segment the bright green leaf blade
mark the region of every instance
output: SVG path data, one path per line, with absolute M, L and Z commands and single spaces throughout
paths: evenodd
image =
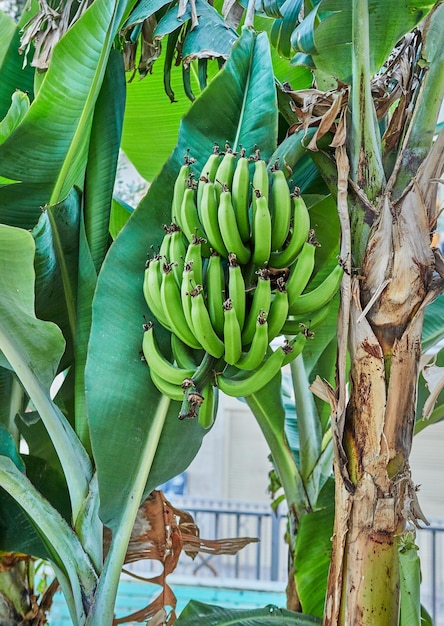
M 82 183 L 93 109 L 100 89 L 109 53 L 118 24 L 127 3 L 123 0 L 96 0 L 58 43 L 54 50 L 50 65 L 37 96 L 22 123 L 0 148 L 0 169 L 3 175 L 29 182 L 47 182 L 53 184 L 51 202 L 57 201 L 67 193 L 73 185 Z
M 296 538 L 295 559 L 295 569 L 296 587 L 304 612 L 321 617 L 323 616 L 327 579 L 331 555 L 331 537 L 333 532 L 334 510 L 334 482 L 331 477 L 320 494 L 320 500 L 324 504 L 321 508 L 301 518 Z
M 195 601 L 191 601 L 186 606 L 175 623 L 178 626 L 212 626 L 310 626 L 321 623 L 320 620 L 308 615 L 304 615 L 270 605 L 260 609 L 249 609 L 245 610 L 233 609 L 228 609 Z
M 5 116 L 0 122 L 0 143 L 3 143 L 7 138 L 20 123 L 29 108 L 29 97 L 24 92 L 16 91 L 12 96 L 11 106 Z
M 95 106 L 90 141 L 84 193 L 84 214 L 86 234 L 95 267 L 98 272 L 109 244 L 109 220 L 111 211 L 113 191 L 117 167 L 125 104 L 125 76 L 122 55 L 113 49 L 110 55 L 100 92 Z
M 113 240 L 114 240 L 127 222 L 134 209 L 122 200 L 114 196 L 113 200 L 110 218 L 110 234 Z
M 60 331 L 54 324 L 37 319 L 34 312 L 34 282 L 35 278 L 33 265 L 35 246 L 31 234 L 26 231 L 2 225 L 0 229 L 0 291 L 2 295 L 0 302 L 0 327 L 2 334 L 8 337 L 13 350 L 19 360 L 27 360 L 44 388 L 48 390 L 55 376 L 59 362 L 64 350 L 64 341 Z
M 24 92 L 28 92 L 32 98 L 33 90 L 33 83 L 34 69 L 29 64 L 23 67 L 24 60 L 23 55 L 19 54 L 20 38 L 20 29 L 23 24 L 22 19 L 18 26 L 4 13 L 0 11 L 0 74 L 2 78 L 0 82 L 0 120 L 4 117 L 11 103 L 12 94 L 18 89 Z M 26 14 L 26 19 L 31 18 L 32 12 Z
M 55 324 L 37 319 L 34 312 L 34 269 L 33 264 L 35 248 L 33 236 L 27 231 L 3 225 L 0 228 L 0 291 L 2 295 L 0 302 L 0 349 L 18 376 L 40 415 L 56 448 L 66 476 L 70 491 L 74 516 L 76 515 L 86 492 L 91 470 L 89 460 L 63 414 L 52 401 L 49 394 L 49 389 L 55 375 L 65 344 L 60 330 Z

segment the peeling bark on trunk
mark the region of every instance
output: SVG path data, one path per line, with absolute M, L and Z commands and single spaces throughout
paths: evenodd
M 351 365 L 348 398 L 345 409 L 344 390 L 340 385 L 336 406 L 332 402 L 335 445 L 336 508 L 332 558 L 323 626 L 397 626 L 399 617 L 399 542 L 408 522 L 426 521 L 419 507 L 409 465 L 415 418 L 417 382 L 424 308 L 442 289 L 442 277 L 436 276 L 435 257 L 430 245 L 431 235 L 436 223 L 436 196 L 432 179 L 440 174 L 443 167 L 442 135 L 417 175 L 396 203 L 391 203 L 391 181 L 375 212 L 376 216 L 359 276 L 345 279 L 351 286 L 351 296 L 344 302 L 349 289 L 342 289 L 342 321 L 347 310 L 348 338 L 343 336 L 347 323 L 339 326 L 340 353 L 347 340 Z M 344 374 L 343 364 L 338 376 L 339 383 Z

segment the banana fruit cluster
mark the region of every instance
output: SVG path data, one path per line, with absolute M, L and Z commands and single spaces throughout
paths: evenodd
M 243 149 L 237 156 L 227 144 L 222 155 L 216 146 L 197 178 L 193 168 L 194 161 L 187 155 L 175 182 L 171 211 L 171 223 L 164 226 L 165 234 L 159 250 L 147 262 L 143 288 L 146 302 L 157 321 L 171 332 L 171 359 L 163 354 L 155 338 L 155 325 L 151 322 L 144 325 L 143 350 L 153 382 L 162 393 L 175 400 L 183 400 L 179 419 L 197 417 L 202 426 L 209 427 L 213 420 L 214 386 L 231 396 L 242 397 L 254 394 L 271 380 L 284 365 L 300 354 L 312 329 L 327 317 L 330 303 L 338 289 L 343 271 L 339 263 L 320 285 L 310 291 L 306 289 L 314 269 L 316 245 L 310 226 L 309 213 L 298 188 L 291 193 L 284 172 L 276 161 L 269 169 L 258 151 L 248 159 Z M 280 335 L 287 336 L 282 345 L 273 350 L 269 344 Z

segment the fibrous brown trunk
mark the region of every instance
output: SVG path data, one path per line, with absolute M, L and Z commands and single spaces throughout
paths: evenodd
M 437 275 L 439 253 L 430 248 L 431 234 L 437 224 L 436 185 L 431 180 L 441 174 L 444 137 L 440 137 L 415 178 L 395 203 L 390 199 L 394 176 L 377 206 L 372 207 L 375 217 L 362 266 L 354 276 L 346 274 L 341 292 L 342 300 L 339 325 L 338 394 L 333 413 L 333 432 L 335 444 L 336 509 L 332 560 L 329 577 L 324 626 L 397 626 L 399 617 L 399 542 L 408 521 L 425 520 L 419 508 L 409 466 L 416 407 L 416 393 L 424 309 L 442 289 L 443 278 Z M 346 400 L 344 365 L 344 346 L 347 341 L 351 362 L 348 396 Z M 338 205 L 343 206 L 346 193 L 346 177 L 339 175 Z M 338 170 L 345 156 L 338 153 Z

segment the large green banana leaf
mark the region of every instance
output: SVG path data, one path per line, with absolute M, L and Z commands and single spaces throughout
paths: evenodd
M 292 37 L 293 46 L 298 52 L 292 61 L 306 63 L 308 57 L 313 61 L 317 69 L 324 71 L 347 84 L 351 83 L 352 69 L 352 19 L 353 3 L 347 0 L 321 0 L 294 31 Z M 423 19 L 436 3 L 432 0 L 368 0 L 369 28 L 369 40 L 371 44 L 369 52 L 370 71 L 375 74 L 385 62 L 394 46 L 406 33 L 410 31 Z
M 173 183 L 187 150 L 196 158 L 196 170 L 200 171 L 216 140 L 222 146 L 227 139 L 235 150 L 241 144 L 251 151 L 256 143 L 262 148 L 264 156 L 270 155 L 275 146 L 277 131 L 276 97 L 267 39 L 245 31 L 226 66 L 192 107 L 182 122 L 178 144 L 172 156 L 142 202 L 112 246 L 99 278 L 94 306 L 90 350 L 86 373 L 87 398 L 93 451 L 98 470 L 102 519 L 112 526 L 118 521 L 122 507 L 134 478 L 145 461 L 141 457 L 159 401 L 159 394 L 151 384 L 147 367 L 140 359 L 143 320 L 148 311 L 142 293 L 143 273 L 150 245 L 159 245 L 164 233 L 162 224 L 171 220 L 171 204 Z M 172 403 L 160 440 L 152 443 L 158 449 L 146 489 L 150 490 L 185 468 L 199 449 L 204 431 L 193 421 L 177 421 L 178 406 Z M 164 345 L 169 336 L 163 336 Z
M 161 397 L 151 382 L 147 366 L 140 359 L 144 317 L 149 311 L 142 294 L 143 277 L 146 259 L 152 245 L 159 246 L 164 233 L 162 224 L 171 220 L 171 205 L 173 184 L 188 149 L 196 161 L 196 168 L 199 172 L 216 141 L 223 146 L 227 139 L 236 150 L 241 144 L 251 151 L 256 143 L 268 157 L 276 146 L 277 130 L 276 96 L 267 38 L 245 30 L 224 69 L 212 82 L 182 121 L 178 144 L 171 157 L 141 203 L 113 244 L 100 272 L 94 303 L 89 355 L 86 368 L 86 392 L 92 448 L 97 469 L 102 520 L 113 529 L 115 538 L 101 578 L 93 620 L 110 611 L 109 607 L 118 584 L 117 577 L 140 500 L 149 491 L 186 468 L 198 451 L 205 432 L 195 420 L 178 420 L 179 404 Z M 165 350 L 170 338 L 165 331 L 158 339 Z
M 194 626 L 198 624 L 201 626 L 227 626 L 236 624 L 238 626 L 313 626 L 321 623 L 318 618 L 308 615 L 304 615 L 270 605 L 260 609 L 228 609 L 195 601 L 191 601 L 187 605 L 175 623 L 179 626 Z

